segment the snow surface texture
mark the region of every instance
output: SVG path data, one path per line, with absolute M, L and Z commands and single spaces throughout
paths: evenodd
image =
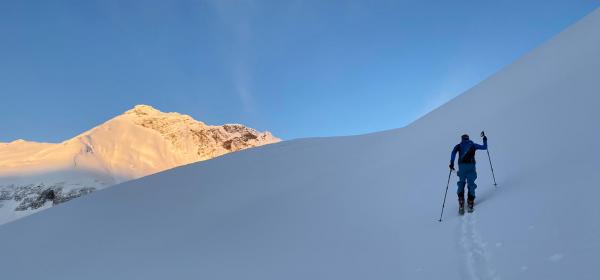
M 98 192 L 0 227 L 0 240 L 4 240 L 0 257 L 3 277 L 25 279 L 53 278 L 60 279 L 445 279 L 599 279 L 598 256 L 600 252 L 600 189 L 596 183 L 600 158 L 596 144 L 600 136 L 595 123 L 600 117 L 600 78 L 600 11 L 596 11 L 582 21 L 481 84 L 405 128 L 362 136 L 297 140 L 265 146 L 170 170 Z M 450 151 L 466 131 L 475 139 L 482 128 L 487 130 L 498 186 L 493 186 L 486 153 L 478 152 L 479 187 L 475 212 L 461 217 L 457 214 L 454 174 L 452 180 L 444 222 L 437 222 L 445 187 Z
M 188 116 L 177 113 L 164 113 L 146 105 L 139 105 L 123 114 L 112 119 L 101 125 L 71 139 L 58 144 L 29 142 L 21 139 L 10 143 L 0 143 L 0 195 L 0 216 L 0 224 L 4 223 L 37 211 L 44 208 L 28 207 L 28 200 L 39 201 L 41 193 L 49 188 L 56 190 L 57 198 L 54 202 L 67 200 L 88 193 L 90 189 L 98 189 L 175 167 L 212 158 L 243 149 L 272 143 L 280 141 L 268 132 L 259 132 L 245 126 L 234 124 L 219 126 L 209 126 Z

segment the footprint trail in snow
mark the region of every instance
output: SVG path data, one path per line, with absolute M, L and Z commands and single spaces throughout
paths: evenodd
M 464 255 L 464 268 L 466 272 L 465 278 L 473 280 L 485 280 L 483 279 L 498 280 L 502 279 L 497 274 L 492 264 L 490 253 L 486 249 L 487 244 L 484 242 L 480 233 L 477 229 L 477 213 L 470 213 L 462 217 L 461 216 L 459 241 Z

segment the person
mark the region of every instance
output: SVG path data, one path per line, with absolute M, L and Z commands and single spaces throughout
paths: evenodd
M 483 146 L 475 143 L 469 139 L 469 135 L 465 134 L 461 136 L 461 142 L 454 147 L 451 154 L 451 159 L 449 167 L 451 170 L 455 170 L 454 165 L 456 154 L 459 154 L 458 161 L 458 171 L 457 173 L 459 177 L 457 193 L 459 204 L 459 210 L 462 215 L 464 212 L 464 190 L 466 185 L 468 192 L 467 202 L 468 204 L 468 211 L 472 213 L 476 196 L 475 193 L 476 186 L 475 181 L 477 177 L 475 155 L 476 150 L 487 150 L 487 137 L 483 134 Z

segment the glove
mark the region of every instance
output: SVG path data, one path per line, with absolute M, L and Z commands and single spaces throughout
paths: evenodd
M 449 166 L 449 167 L 451 170 L 455 170 L 454 167 L 454 163 L 451 163 Z

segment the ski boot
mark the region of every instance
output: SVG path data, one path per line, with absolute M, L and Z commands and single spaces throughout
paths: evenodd
M 471 196 L 469 196 L 467 201 L 468 207 L 467 205 L 468 209 L 467 208 L 468 213 L 472 213 L 474 210 L 474 201 L 475 197 Z

